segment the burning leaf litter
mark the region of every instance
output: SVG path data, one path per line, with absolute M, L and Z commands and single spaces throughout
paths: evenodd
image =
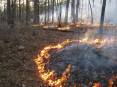
M 50 62 L 52 55 L 51 57 L 50 51 L 55 49 L 60 50 L 64 49 L 68 46 L 66 45 L 71 45 L 69 44 L 74 43 L 78 45 L 81 44 L 85 44 L 93 46 L 97 49 L 101 48 L 107 43 L 113 43 L 114 40 L 111 41 L 111 42 L 107 39 L 100 39 L 90 40 L 90 39 L 86 37 L 86 38 L 79 40 L 71 40 L 73 41 L 68 40 L 64 41 L 64 42 L 57 45 L 52 46 L 52 45 L 47 46 L 42 50 L 41 51 L 39 55 L 38 53 L 34 61 L 36 62 L 34 63 L 36 63 L 39 76 L 44 82 L 46 84 L 49 86 L 59 87 L 63 87 L 65 84 L 69 79 L 72 73 L 74 66 L 75 65 L 69 64 L 68 64 L 66 69 L 63 72 L 61 76 L 62 77 L 57 77 L 57 75 L 55 71 L 56 70 L 49 70 L 51 69 L 47 68 L 47 65 L 49 65 L 51 61 Z M 93 86 L 94 87 L 102 87 L 100 82 L 96 82 L 96 84 L 94 81 Z M 112 79 L 110 83 L 109 81 L 109 87 L 112 87 L 113 80 Z

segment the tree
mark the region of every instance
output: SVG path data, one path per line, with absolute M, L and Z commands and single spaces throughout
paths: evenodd
M 7 0 L 7 22 L 9 26 L 11 23 L 11 4 L 10 0 Z
M 21 22 L 21 0 L 19 0 L 19 22 Z
M 53 4 L 52 9 L 53 7 L 52 12 L 52 24 L 54 21 L 54 12 L 55 8 L 54 10 L 55 0 L 52 0 L 52 6 Z
M 65 23 L 68 23 L 68 13 L 70 0 L 67 0 L 66 7 L 65 19 Z
M 90 0 L 89 1 L 89 3 L 91 15 L 91 22 L 93 25 L 93 13 L 92 6 Z
M 9 24 L 12 29 L 14 27 L 14 23 L 16 10 L 16 0 L 12 0 L 11 2 L 11 0 L 7 0 L 7 20 L 8 26 Z
M 47 15 L 46 9 L 47 1 L 45 0 L 44 4 L 45 16 L 45 25 L 46 23 L 46 15 L 47 17 L 46 13 Z
M 34 21 L 33 22 L 37 24 L 38 22 L 39 24 L 39 0 L 34 0 Z
M 48 0 L 48 6 L 47 4 L 48 8 L 48 23 L 50 20 L 49 21 L 49 16 L 50 6 L 50 1 Z
M 101 12 L 100 25 L 100 29 L 99 33 L 102 34 L 103 32 L 103 28 L 104 20 L 105 12 L 106 4 L 106 0 L 103 0 L 102 8 Z
M 72 0 L 71 7 L 71 12 L 72 18 L 72 22 L 75 23 L 75 0 Z
M 78 22 L 78 11 L 80 3 L 80 0 L 77 0 L 76 9 L 76 18 L 75 16 L 76 22 Z
M 12 0 L 11 9 L 11 20 L 12 28 L 14 26 L 14 22 L 16 17 L 16 0 Z
M 62 0 L 58 1 L 60 2 L 59 7 L 59 11 L 58 22 L 59 22 L 58 26 L 61 27 L 61 22 L 62 10 Z
M 29 0 L 26 0 L 26 24 L 30 23 L 29 22 L 29 21 L 30 13 L 29 15 L 30 9 L 29 4 Z

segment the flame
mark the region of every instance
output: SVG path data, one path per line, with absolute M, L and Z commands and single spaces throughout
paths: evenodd
M 46 64 L 44 60 L 47 59 L 49 62 L 50 56 L 49 51 L 52 49 L 61 49 L 67 44 L 71 41 L 67 40 L 62 43 L 54 46 L 48 46 L 43 49 L 39 55 L 38 53 L 36 60 L 35 58 L 35 62 L 38 67 L 37 68 L 40 76 L 42 80 L 50 86 L 62 87 L 62 85 L 66 80 L 67 82 L 68 77 L 69 78 L 72 66 L 69 64 L 66 69 L 63 73 L 60 79 L 59 77 L 57 80 L 56 73 L 52 70 L 53 71 L 49 70 L 46 70 L 45 67 L 48 62 Z
M 113 87 L 113 80 L 111 79 L 108 81 L 109 85 L 108 87 Z
M 114 81 L 116 81 L 117 79 L 117 75 L 113 75 L 109 80 L 108 83 L 109 83 L 108 87 L 117 87 L 115 86 L 114 85 Z
M 64 27 L 59 27 L 58 30 L 70 30 L 70 26 L 66 26 Z
M 67 40 L 62 43 L 61 43 L 57 45 L 52 46 L 52 45 L 47 46 L 42 50 L 41 50 L 40 54 L 37 55 L 34 61 L 36 62 L 34 63 L 36 63 L 39 75 L 39 76 L 47 85 L 57 87 L 63 87 L 63 84 L 67 81 L 70 76 L 72 68 L 72 65 L 69 64 L 65 70 L 62 74 L 63 75 L 59 78 L 58 79 L 54 70 L 50 70 L 46 68 L 46 65 L 50 63 L 49 62 L 51 55 L 49 53 L 50 50 L 54 49 L 58 49 L 58 50 L 63 48 L 67 45 L 72 42 L 76 42 L 76 41 L 80 43 L 92 44 L 93 45 L 98 46 L 96 45 L 102 46 L 108 41 L 110 41 L 106 39 L 102 40 L 103 39 L 99 40 L 101 39 L 90 40 L 87 36 L 86 38 L 84 38 L 80 40 Z M 99 83 L 94 83 L 94 86 L 92 87 L 101 87 L 101 84 Z M 110 85 L 109 87 L 111 87 Z
M 93 87 L 102 87 L 101 83 L 100 82 L 96 82 L 96 84 L 95 82 Z
M 97 48 L 100 47 L 104 46 L 108 41 L 109 43 L 109 40 L 105 39 L 97 39 L 99 38 L 92 40 L 94 39 L 88 39 L 90 38 L 86 37 L 84 38 L 80 40 L 79 39 L 80 43 L 84 43 L 96 46 Z

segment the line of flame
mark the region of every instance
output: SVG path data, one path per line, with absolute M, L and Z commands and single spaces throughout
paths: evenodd
M 63 73 L 61 77 L 62 78 L 58 78 L 57 79 L 56 74 L 54 70 L 46 70 L 45 67 L 47 63 L 44 62 L 45 59 L 49 60 L 50 56 L 50 54 L 48 52 L 52 49 L 61 49 L 67 44 L 71 42 L 68 40 L 64 41 L 63 43 L 53 46 L 48 46 L 43 49 L 39 55 L 38 53 L 36 60 L 35 58 L 35 62 L 37 66 L 39 74 L 42 80 L 50 86 L 62 87 L 62 85 L 66 80 L 67 82 L 68 77 L 69 78 L 72 67 L 70 64 L 68 65 L 66 69 Z M 53 79 L 54 76 L 55 79 Z
M 84 43 L 97 45 L 101 45 L 101 46 L 105 44 L 106 42 L 106 40 L 94 39 L 96 40 L 90 41 L 87 37 L 81 40 L 71 40 L 73 41 L 68 40 L 64 41 L 64 42 L 54 46 L 50 45 L 44 48 L 40 53 L 41 54 L 38 54 L 34 61 L 36 62 L 34 63 L 36 63 L 39 75 L 44 82 L 48 84 L 46 85 L 57 87 L 63 87 L 63 85 L 68 79 L 70 75 L 72 69 L 72 65 L 69 64 L 66 69 L 63 73 L 61 77 L 59 78 L 56 77 L 56 74 L 54 70 L 52 70 L 46 69 L 46 66 L 49 62 L 51 55 L 50 57 L 49 51 L 53 49 L 61 49 L 63 48 L 68 44 L 75 41 L 79 41 L 80 43 Z M 99 86 L 95 86 L 93 87 L 97 87 Z M 44 61 L 47 60 L 46 62 Z M 97 85 L 96 83 L 95 85 Z

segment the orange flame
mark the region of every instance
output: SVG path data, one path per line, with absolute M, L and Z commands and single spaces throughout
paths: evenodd
M 73 41 L 68 40 L 64 41 L 64 42 L 57 45 L 52 46 L 52 45 L 46 47 L 36 56 L 35 60 L 34 60 L 37 66 L 38 72 L 41 79 L 50 86 L 63 87 L 63 85 L 68 79 L 70 75 L 72 69 L 72 65 L 69 64 L 66 69 L 63 73 L 61 77 L 59 78 L 56 77 L 56 74 L 54 70 L 52 70 L 46 69 L 46 65 L 49 64 L 50 57 L 51 57 L 49 53 L 50 50 L 54 49 L 58 49 L 58 50 L 63 48 L 68 44 L 72 42 L 77 41 L 81 43 L 93 44 L 96 45 L 97 43 L 101 43 L 99 44 L 102 45 L 106 42 L 106 40 L 102 40 L 96 39 L 92 41 L 90 41 L 87 37 L 81 40 L 71 40 Z M 101 84 L 99 83 L 95 83 L 93 87 L 101 87 Z
M 113 80 L 111 78 L 108 83 L 109 83 L 109 86 L 107 87 L 113 87 Z
M 45 66 L 47 63 L 46 64 L 44 60 L 46 59 L 49 60 L 50 56 L 50 54 L 48 52 L 52 49 L 61 49 L 67 44 L 71 41 L 67 40 L 62 43 L 54 46 L 48 46 L 43 49 L 39 55 L 37 55 L 37 59 L 36 57 L 35 62 L 38 67 L 37 66 L 39 74 L 42 80 L 48 84 L 49 86 L 53 86 L 62 87 L 62 85 L 66 80 L 67 82 L 68 77 L 69 78 L 72 66 L 70 65 L 69 64 L 64 72 L 63 71 L 62 77 L 57 79 L 56 74 L 53 70 L 51 71 L 52 70 L 47 70 L 46 71 Z M 55 79 L 51 78 L 54 77 L 55 77 Z
M 95 82 L 93 87 L 102 87 L 101 83 L 99 82 L 96 83 Z

